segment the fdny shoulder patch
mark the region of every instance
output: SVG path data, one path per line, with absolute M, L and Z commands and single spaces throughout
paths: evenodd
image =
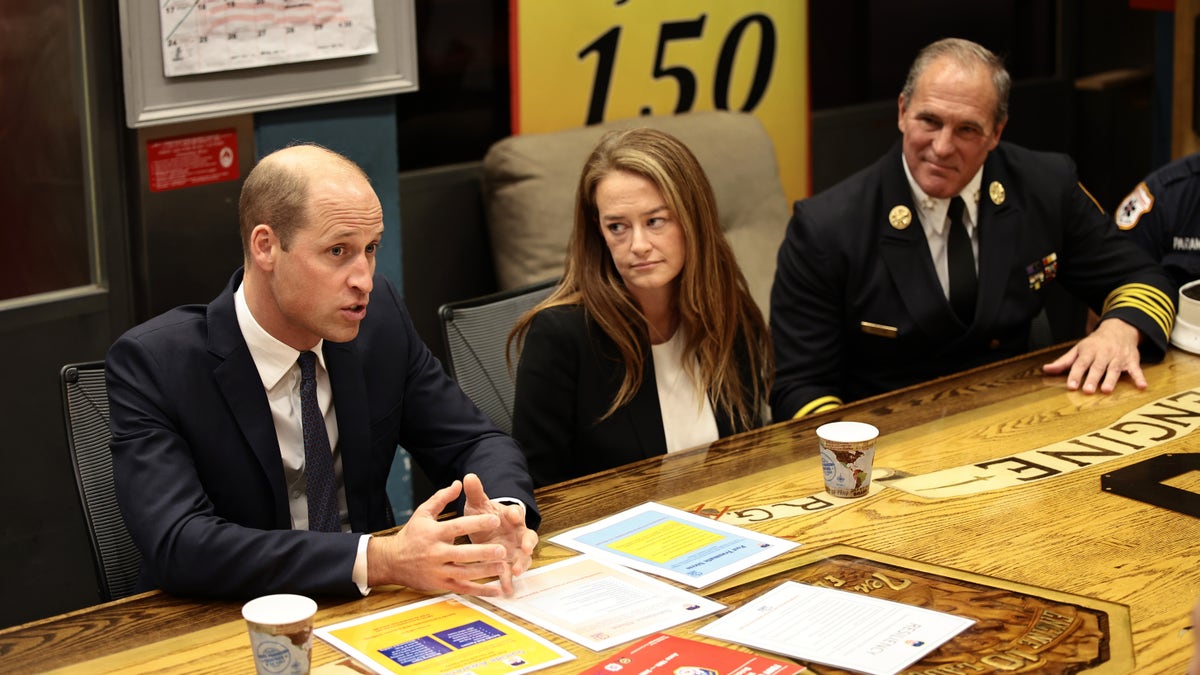
M 1137 225 L 1142 215 L 1152 210 L 1154 203 L 1154 199 L 1145 182 L 1141 182 L 1134 189 L 1122 202 L 1114 215 L 1117 226 L 1122 230 L 1130 230 Z

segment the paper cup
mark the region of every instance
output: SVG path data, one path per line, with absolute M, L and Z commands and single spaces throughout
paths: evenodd
M 242 614 L 247 623 L 257 675 L 304 675 L 310 672 L 310 661 L 313 619 L 318 605 L 311 599 L 304 596 L 288 594 L 278 594 L 259 597 L 246 603 L 242 609 Z
M 817 429 L 825 488 L 830 495 L 843 498 L 854 498 L 866 495 L 869 490 L 878 430 L 872 425 L 860 422 L 842 421 L 824 424 Z

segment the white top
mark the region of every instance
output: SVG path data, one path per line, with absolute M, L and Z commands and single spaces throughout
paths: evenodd
M 718 439 L 719 434 L 713 410 L 705 389 L 697 384 L 696 365 L 694 361 L 685 368 L 682 359 L 685 340 L 683 329 L 679 329 L 667 342 L 651 346 L 654 369 L 667 449 L 668 453 L 710 443 Z
M 947 299 L 949 299 L 949 278 L 947 253 L 949 225 L 949 205 L 952 199 L 939 199 L 928 196 L 914 180 L 907 163 L 902 154 L 901 161 L 914 198 L 914 204 L 926 238 L 937 275 Z M 963 223 L 971 241 L 978 274 L 978 261 L 979 239 L 976 224 L 978 220 L 978 206 L 982 176 L 982 166 L 960 193 L 966 205 Z

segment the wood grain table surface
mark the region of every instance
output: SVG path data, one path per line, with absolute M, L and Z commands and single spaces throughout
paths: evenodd
M 1112 395 L 1089 395 L 1067 391 L 1064 378 L 1043 376 L 1040 367 L 1064 349 L 1057 347 L 862 401 L 829 412 L 722 439 L 709 446 L 633 464 L 539 490 L 536 497 L 544 518 L 534 564 L 544 564 L 574 554 L 545 541 L 553 534 L 649 501 L 705 512 L 762 516 L 747 527 L 802 543 L 789 557 L 811 556 L 816 549 L 840 544 L 914 561 L 1128 606 L 1131 632 L 1137 673 L 1184 673 L 1191 654 L 1190 610 L 1200 596 L 1200 518 L 1103 491 L 1100 478 L 1109 472 L 1159 455 L 1200 452 L 1200 435 L 1181 434 L 1159 444 L 1063 474 L 1018 486 L 935 500 L 890 487 L 837 508 L 804 511 L 823 486 L 815 430 L 822 423 L 843 419 L 870 422 L 880 429 L 875 466 L 915 475 L 995 460 L 1106 429 L 1123 417 L 1172 396 L 1194 390 L 1200 402 L 1200 357 L 1174 349 L 1162 363 L 1145 366 L 1149 387 L 1140 392 L 1125 378 Z M 158 673 L 167 672 L 213 673 L 254 672 L 240 602 L 198 601 L 151 592 L 0 631 L 0 672 Z M 358 600 L 319 598 L 318 626 L 392 608 L 423 596 L 401 588 L 381 588 Z M 533 629 L 574 653 L 578 659 L 548 672 L 578 672 L 615 651 L 596 653 L 542 630 Z M 345 656 L 314 637 L 313 662 L 316 672 L 335 672 Z M 1200 471 L 1172 478 L 1172 486 L 1200 493 Z M 691 637 L 704 619 L 668 631 Z

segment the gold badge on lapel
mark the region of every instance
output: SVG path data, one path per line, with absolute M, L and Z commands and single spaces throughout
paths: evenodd
M 1004 188 L 998 181 L 994 181 L 989 184 L 988 193 L 992 203 L 998 206 L 1004 203 L 1006 197 L 1006 193 Z
M 897 205 L 889 212 L 888 219 L 893 228 L 899 230 L 904 230 L 912 223 L 912 214 L 909 208 L 903 205 Z

